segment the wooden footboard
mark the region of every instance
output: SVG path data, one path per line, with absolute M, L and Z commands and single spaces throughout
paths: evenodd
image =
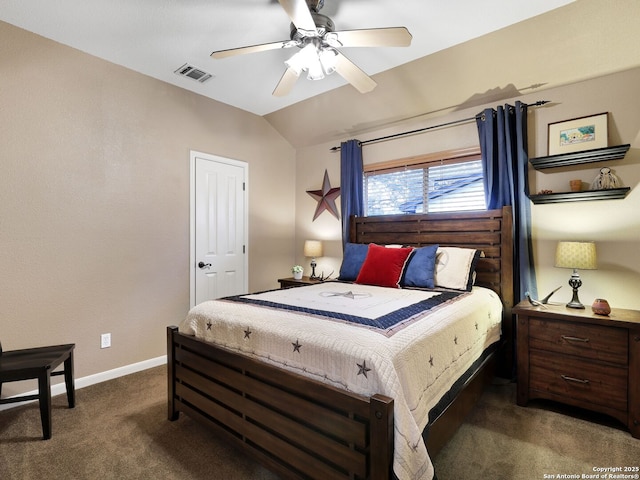
M 393 444 L 393 399 L 380 395 L 375 395 L 369 398 L 349 393 L 267 364 L 262 363 L 179 333 L 176 326 L 167 327 L 168 374 L 168 418 L 175 421 L 181 411 L 214 427 L 219 434 L 244 449 L 271 470 L 287 479 L 319 479 L 385 480 L 392 478 Z

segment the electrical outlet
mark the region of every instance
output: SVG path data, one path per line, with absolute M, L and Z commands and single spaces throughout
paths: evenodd
M 111 335 L 110 333 L 106 333 L 101 335 L 101 348 L 109 348 L 111 345 Z

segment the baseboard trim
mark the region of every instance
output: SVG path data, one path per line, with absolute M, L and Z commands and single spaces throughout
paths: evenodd
M 76 390 L 92 385 L 134 373 L 158 366 L 166 364 L 168 356 L 164 355 L 155 358 L 117 368 L 103 372 L 76 379 L 74 381 Z M 62 382 L 51 386 L 52 397 L 66 392 L 64 382 Z M 35 401 L 31 401 L 19 402 L 0 405 L 0 411 L 6 410 Z M 29 392 L 25 392 L 14 396 L 33 395 L 38 394 L 38 389 Z

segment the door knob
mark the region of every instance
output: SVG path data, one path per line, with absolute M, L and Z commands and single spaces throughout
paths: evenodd
M 205 263 L 201 261 L 198 263 L 198 267 L 201 269 L 212 267 L 210 263 Z

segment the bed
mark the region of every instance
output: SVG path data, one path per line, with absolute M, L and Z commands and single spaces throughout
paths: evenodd
M 228 441 L 242 448 L 283 478 L 352 479 L 381 480 L 407 476 L 410 470 L 399 466 L 409 453 L 404 443 L 398 443 L 398 430 L 406 424 L 405 395 L 394 397 L 385 393 L 399 391 L 381 386 L 380 391 L 363 393 L 352 384 L 333 381 L 333 375 L 317 376 L 311 368 L 303 371 L 235 349 L 228 345 L 215 345 L 172 327 L 167 327 L 168 371 L 168 418 L 177 421 L 180 411 L 209 425 Z M 511 339 L 512 327 L 511 308 L 513 304 L 512 269 L 512 225 L 510 207 L 498 210 L 450 214 L 361 217 L 351 219 L 350 241 L 354 244 L 409 245 L 417 248 L 437 244 L 443 247 L 460 247 L 481 250 L 484 255 L 476 263 L 474 290 L 490 290 L 489 294 L 500 298 L 502 339 Z M 509 370 L 510 347 L 508 341 L 492 342 L 461 374 L 447 381 L 447 388 L 438 401 L 429 404 L 428 424 L 422 433 L 429 454 L 432 458 L 453 434 L 482 391 L 484 384 L 492 378 L 497 363 Z M 374 365 L 359 361 L 355 381 L 361 382 Z M 271 308 L 268 317 L 291 321 L 292 312 L 275 313 Z M 326 292 L 340 291 L 336 285 L 320 285 Z M 420 475 L 431 475 L 429 459 Z M 420 322 L 402 328 L 406 334 Z M 466 297 L 452 302 L 461 305 L 467 301 Z M 415 442 L 416 453 L 424 448 Z M 266 301 L 257 294 L 253 301 Z

